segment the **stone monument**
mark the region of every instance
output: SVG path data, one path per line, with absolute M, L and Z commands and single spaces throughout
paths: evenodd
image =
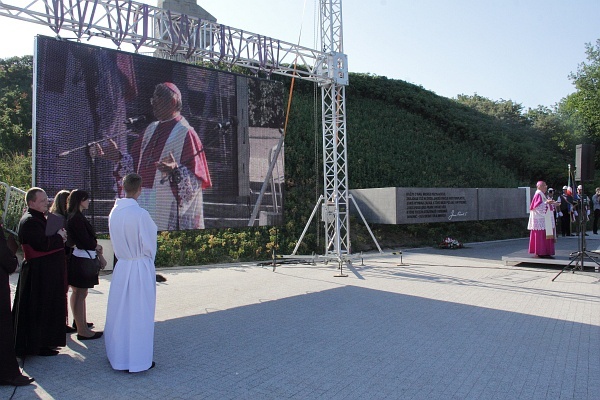
M 179 13 L 187 15 L 190 17 L 201 18 L 201 19 L 213 22 L 217 22 L 217 19 L 197 4 L 197 0 L 157 0 L 157 7 L 170 10 Z

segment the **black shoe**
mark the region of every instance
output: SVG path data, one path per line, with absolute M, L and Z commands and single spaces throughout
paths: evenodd
M 52 349 L 48 348 L 43 348 L 39 350 L 38 355 L 41 356 L 55 356 L 59 354 L 59 351 L 57 350 Z
M 70 326 L 66 325 L 65 330 L 67 334 L 72 333 L 78 332 L 77 331 L 77 329 Z
M 82 341 L 87 340 L 93 340 L 98 339 L 103 336 L 103 332 L 95 332 L 93 336 L 89 337 L 83 336 L 78 334 L 77 337 L 77 339 Z
M 72 326 L 76 331 L 77 327 L 76 322 L 77 321 L 73 320 Z M 94 327 L 94 324 L 90 322 L 88 322 L 87 325 L 88 328 L 90 328 Z
M 151 366 L 147 369 L 149 370 L 154 368 L 156 364 L 153 360 Z M 131 372 L 128 370 L 125 371 L 128 373 L 138 373 L 136 372 Z M 137 371 L 140 372 L 145 372 L 143 371 Z
M 21 375 L 18 375 L 14 378 L 9 380 L 4 380 L 0 381 L 0 385 L 11 386 L 24 386 L 28 385 L 34 381 L 34 378 Z

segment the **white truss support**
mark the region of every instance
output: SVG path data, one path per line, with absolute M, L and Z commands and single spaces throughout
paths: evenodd
M 326 255 L 339 259 L 346 255 L 350 254 L 350 242 L 347 165 L 346 130 L 345 99 L 345 87 L 334 83 L 322 86 L 322 113 L 323 135 L 323 165 L 324 191 L 323 218 L 325 225 Z
M 132 51 L 138 52 L 142 47 L 157 51 L 161 57 L 189 62 L 207 61 L 231 66 L 242 66 L 258 73 L 286 75 L 320 83 L 330 82 L 331 78 L 318 67 L 327 63 L 328 55 L 324 52 L 208 21 L 130 0 L 0 0 L 0 15 L 50 27 L 54 35 L 65 37 L 65 33 L 73 33 L 77 40 L 99 37 L 109 39 L 120 49 L 125 50 L 124 45 L 133 45 Z M 294 63 L 302 67 L 294 70 Z
M 326 52 L 334 52 L 343 53 L 343 45 L 342 14 L 342 4 L 341 0 L 321 0 L 320 2 L 321 32 L 322 50 Z
M 347 159 L 346 122 L 346 110 L 345 87 L 348 83 L 347 59 L 343 53 L 341 0 L 321 0 L 320 4 L 321 32 L 322 48 L 327 54 L 327 62 L 320 65 L 323 75 L 327 75 L 331 82 L 321 83 L 322 105 L 324 197 L 322 211 L 323 220 L 325 225 L 325 257 L 336 259 L 340 263 L 346 260 L 351 253 L 349 217 Z

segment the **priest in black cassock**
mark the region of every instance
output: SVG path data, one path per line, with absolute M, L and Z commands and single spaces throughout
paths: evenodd
M 5 238 L 0 224 L 0 385 L 23 386 L 33 382 L 33 378 L 22 375 L 15 356 L 13 328 L 11 313 L 9 275 L 16 270 L 18 263 L 15 253 L 17 249 L 17 245 L 13 237 L 8 243 Z
M 42 188 L 32 188 L 26 193 L 27 210 L 19 222 L 18 237 L 22 247 L 25 259 L 19 277 L 13 308 L 13 318 L 15 329 L 15 351 L 18 356 L 32 355 L 51 356 L 59 354 L 57 348 L 66 346 L 65 322 L 66 298 L 64 288 L 66 266 L 64 247 L 66 232 L 63 228 L 50 236 L 46 236 L 46 221 L 45 214 L 48 209 L 48 197 Z

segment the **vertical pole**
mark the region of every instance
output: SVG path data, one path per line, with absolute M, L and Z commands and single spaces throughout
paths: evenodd
M 346 136 L 346 113 L 345 86 L 347 82 L 347 68 L 343 52 L 342 33 L 341 0 L 321 0 L 321 38 L 323 51 L 328 53 L 327 59 L 322 66 L 322 71 L 332 80 L 321 85 L 322 99 L 323 155 L 324 202 L 323 209 L 323 218 L 325 226 L 325 255 L 341 261 L 344 256 L 350 254 L 349 209 L 348 196 L 347 159 Z

